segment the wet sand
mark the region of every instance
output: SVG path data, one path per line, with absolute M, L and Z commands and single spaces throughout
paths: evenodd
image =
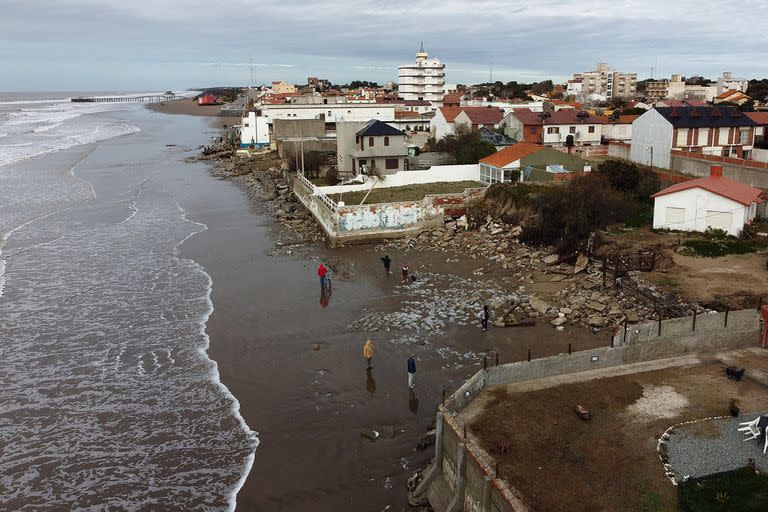
M 495 363 L 493 351 L 499 351 L 502 362 L 525 359 L 529 347 L 537 357 L 566 351 L 570 341 L 574 350 L 604 344 L 608 337 L 573 328 L 557 333 L 547 324 L 535 327 L 480 330 L 479 325 L 450 327 L 437 337 L 423 331 L 414 342 L 403 342 L 404 330 L 395 322 L 372 332 L 353 328 L 353 323 L 371 312 L 409 311 L 408 301 L 415 300 L 397 272 L 386 277 L 375 246 L 358 246 L 331 250 L 321 244 L 293 247 L 291 255 L 269 256 L 276 240 L 288 236 L 270 217 L 264 217 L 233 182 L 210 177 L 202 164 L 195 164 L 184 205 L 192 219 L 208 224 L 208 230 L 186 241 L 181 254 L 201 263 L 212 277 L 214 310 L 206 327 L 211 338 L 210 357 L 218 363 L 222 381 L 240 401 L 240 411 L 249 426 L 259 433 L 260 442 L 251 471 L 237 498 L 238 510 L 262 511 L 408 510 L 406 480 L 416 470 L 426 465 L 434 452 L 415 450 L 417 439 L 432 425 L 443 388 L 450 393 L 482 366 L 483 352 Z M 390 253 L 394 270 L 406 260 L 415 274 L 495 281 L 505 277 L 497 272 L 475 277 L 472 272 L 487 262 L 428 252 Z M 334 270 L 333 293 L 327 305 L 323 307 L 316 267 L 320 258 Z M 369 336 L 376 343 L 372 372 L 365 372 L 361 346 Z M 411 352 L 417 357 L 416 389 L 412 392 L 407 387 L 406 359 Z M 375 442 L 361 436 L 360 431 L 369 427 L 385 434 Z
M 574 342 L 574 349 L 603 344 L 604 340 L 583 331 L 565 331 L 554 336 L 551 326 L 480 331 L 479 326 L 454 328 L 428 344 L 397 344 L 398 325 L 376 332 L 363 332 L 347 327 L 369 308 L 384 311 L 400 308 L 400 298 L 393 293 L 403 287 L 399 275 L 384 276 L 378 253 L 370 246 L 333 250 L 310 246 L 294 257 L 273 257 L 265 254 L 272 246 L 270 231 L 276 228 L 271 220 L 245 211 L 250 207 L 239 189 L 227 182 L 209 190 L 210 204 L 195 217 L 209 225 L 209 230 L 185 243 L 184 254 L 204 264 L 214 281 L 213 299 L 215 310 L 208 323 L 212 358 L 218 362 L 222 380 L 240 401 L 242 415 L 261 438 L 252 470 L 238 496 L 238 509 L 251 511 L 358 510 L 407 510 L 405 479 L 432 457 L 432 451 L 415 451 L 416 441 L 431 425 L 444 387 L 450 393 L 483 364 L 480 355 L 467 360 L 463 354 L 499 351 L 503 362 L 524 359 L 530 346 L 536 357 L 566 351 L 568 342 Z M 327 307 L 322 307 L 314 257 L 321 257 L 335 269 L 334 290 Z M 413 269 L 432 264 L 432 271 L 456 270 L 457 264 L 445 265 L 443 254 L 407 255 Z M 366 373 L 360 351 L 367 336 L 377 344 L 371 374 Z M 417 357 L 417 386 L 412 394 L 407 387 L 406 360 L 410 352 Z M 394 432 L 394 436 L 373 442 L 359 435 L 362 428 Z M 480 263 L 469 261 L 457 266 L 467 273 Z M 396 262 L 407 256 L 390 254 Z
M 146 108 L 153 111 L 168 114 L 175 114 L 201 116 L 220 116 L 222 105 L 214 105 L 204 106 L 198 105 L 196 100 L 192 99 L 183 99 L 174 101 L 146 104 Z

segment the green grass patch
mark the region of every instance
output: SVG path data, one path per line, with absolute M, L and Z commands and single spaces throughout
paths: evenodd
M 701 239 L 687 240 L 683 244 L 686 248 L 686 254 L 699 257 L 720 257 L 732 254 L 744 254 L 756 252 L 766 249 L 767 245 L 765 241 L 759 240 L 744 240 L 736 238 L 728 238 L 723 240 L 711 239 Z
M 445 182 L 421 184 L 396 187 L 382 188 L 377 187 L 372 190 L 364 204 L 370 204 L 405 201 L 417 201 L 423 199 L 426 195 L 439 194 L 461 193 L 468 188 L 478 188 L 484 186 L 482 183 L 474 181 L 463 181 L 459 182 Z M 363 191 L 361 192 L 352 192 L 341 194 L 334 194 L 329 197 L 335 201 L 343 200 L 348 205 L 355 205 L 360 204 L 367 192 Z
M 648 482 L 643 481 L 636 486 L 640 497 L 641 509 L 644 512 L 667 512 L 675 509 L 673 508 L 667 499 L 652 489 Z
M 659 285 L 662 286 L 670 288 L 676 288 L 680 285 L 672 278 L 667 276 L 663 276 L 665 277 L 660 278 L 658 282 Z
M 692 480 L 681 483 L 680 496 L 680 504 L 683 511 L 690 512 L 724 512 L 728 511 L 755 512 L 768 510 L 768 476 L 756 473 L 748 468 L 744 468 L 721 474 L 708 478 Z

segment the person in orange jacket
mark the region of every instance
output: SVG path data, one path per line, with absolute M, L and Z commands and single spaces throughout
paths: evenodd
M 365 343 L 363 350 L 363 356 L 366 360 L 367 365 L 366 368 L 368 370 L 372 369 L 372 358 L 374 354 L 374 344 L 369 338 Z

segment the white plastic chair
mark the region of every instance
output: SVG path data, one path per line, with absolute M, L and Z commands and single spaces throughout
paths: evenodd
M 745 426 L 745 428 L 739 428 L 738 431 L 747 430 L 749 426 L 756 426 L 760 419 L 760 415 L 756 418 L 748 422 L 742 422 L 738 424 L 741 425 Z
M 744 432 L 745 436 L 749 436 L 751 433 L 751 436 L 744 439 L 744 441 L 749 441 L 755 439 L 759 437 L 761 433 L 759 428 L 756 426 L 752 425 L 748 426 L 749 432 Z

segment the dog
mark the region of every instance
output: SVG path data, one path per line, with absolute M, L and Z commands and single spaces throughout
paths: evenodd
M 739 382 L 743 376 L 746 369 L 733 366 L 729 366 L 731 367 L 726 367 L 722 368 L 728 378 L 735 380 Z
M 732 417 L 738 417 L 740 410 L 739 404 L 739 400 L 732 398 L 729 402 L 729 411 Z

